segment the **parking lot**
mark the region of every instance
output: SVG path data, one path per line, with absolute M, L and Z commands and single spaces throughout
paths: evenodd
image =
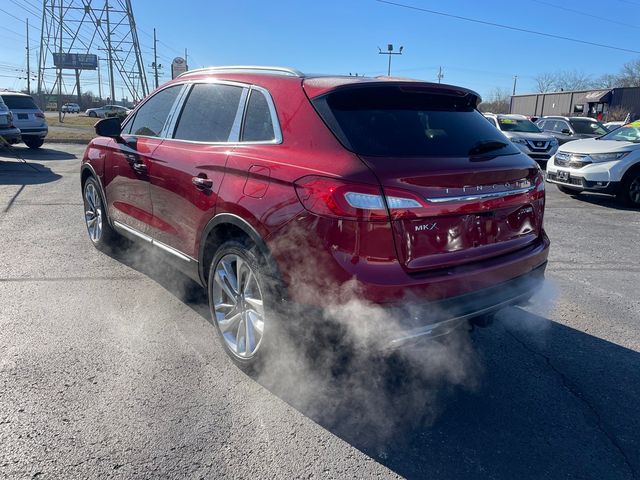
M 547 185 L 546 228 L 552 243 L 546 286 L 527 309 L 511 308 L 493 326 L 470 333 L 471 349 L 445 344 L 448 353 L 466 355 L 456 375 L 409 376 L 396 389 L 368 383 L 357 376 L 331 378 L 329 372 L 298 374 L 295 364 L 283 371 L 282 378 L 251 378 L 236 368 L 218 345 L 205 300 L 188 281 L 146 252 L 120 257 L 98 253 L 87 239 L 79 183 L 79 166 L 83 145 L 48 144 L 36 153 L 20 146 L 15 149 L 26 164 L 4 149 L 0 154 L 0 478 L 129 478 L 134 475 L 167 478 L 311 478 L 370 478 L 623 479 L 640 478 L 640 211 L 623 208 L 610 197 L 586 194 L 572 198 Z M 418 357 L 427 365 L 429 354 Z

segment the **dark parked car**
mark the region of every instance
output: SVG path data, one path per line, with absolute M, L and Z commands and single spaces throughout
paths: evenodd
M 604 135 L 610 131 L 601 123 L 594 119 L 586 117 L 545 116 L 540 119 L 536 123 L 542 130 L 554 136 L 561 145 L 569 141 L 587 138 L 593 138 Z
M 543 175 L 536 163 L 512 144 L 477 111 L 479 95 L 465 88 L 403 80 L 346 77 L 306 76 L 294 69 L 269 67 L 234 67 L 191 70 L 160 88 L 138 106 L 122 125 L 116 117 L 97 122 L 98 137 L 89 144 L 80 168 L 88 235 L 98 249 L 111 248 L 122 235 L 158 248 L 183 271 L 208 290 L 212 318 L 224 348 L 236 363 L 246 368 L 261 362 L 281 328 L 309 320 L 285 313 L 287 305 L 307 305 L 320 308 L 352 299 L 391 309 L 421 308 L 422 315 L 403 315 L 375 333 L 385 345 L 398 345 L 415 337 L 440 335 L 471 319 L 527 300 L 542 280 L 550 244 L 543 227 L 545 195 Z

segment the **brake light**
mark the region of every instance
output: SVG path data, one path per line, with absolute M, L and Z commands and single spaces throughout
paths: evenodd
M 327 177 L 313 176 L 308 176 L 300 179 L 294 183 L 298 197 L 305 208 L 313 213 L 321 215 L 349 219 L 356 219 L 368 221 L 387 221 L 391 219 L 403 218 L 407 216 L 416 216 L 413 210 L 427 207 L 423 200 L 413 193 L 397 189 L 387 189 L 383 192 L 379 186 L 367 184 L 347 182 Z
M 45 116 L 43 112 L 36 112 L 35 115 L 36 117 L 44 119 L 45 117 Z

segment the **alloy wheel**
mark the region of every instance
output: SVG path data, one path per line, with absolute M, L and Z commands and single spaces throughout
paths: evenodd
M 220 259 L 215 267 L 214 282 L 212 289 L 212 302 L 217 324 L 228 348 L 237 357 L 245 360 L 254 356 L 260 347 L 263 338 L 265 321 L 264 316 L 263 296 L 256 273 L 246 261 L 237 254 L 227 254 Z
M 84 192 L 85 208 L 85 219 L 89 235 L 92 242 L 96 243 L 101 239 L 103 227 L 102 204 L 98 191 L 92 182 L 87 182 Z

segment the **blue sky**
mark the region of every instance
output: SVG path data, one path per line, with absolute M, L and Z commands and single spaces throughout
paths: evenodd
M 495 87 L 512 88 L 514 74 L 518 75 L 518 94 L 534 90 L 534 76 L 542 71 L 578 70 L 597 76 L 607 73 L 616 73 L 625 62 L 640 58 L 640 54 L 613 50 L 497 28 L 410 10 L 369 0 L 318 1 L 272 0 L 182 0 L 179 7 L 168 7 L 169 3 L 150 0 L 132 0 L 146 65 L 151 62 L 151 33 L 155 27 L 158 33 L 160 61 L 168 66 L 171 59 L 188 49 L 190 66 L 239 64 L 288 65 L 307 72 L 330 73 L 356 73 L 374 75 L 386 73 L 386 57 L 378 54 L 378 46 L 384 49 L 388 43 L 404 47 L 404 55 L 393 57 L 392 74 L 435 81 L 438 67 L 442 66 L 445 76 L 443 81 L 475 89 L 485 96 Z M 395 0 L 400 3 L 488 21 L 640 51 L 640 0 L 528 0 L 510 1 L 488 0 Z M 0 31 L 0 87 L 22 88 L 26 81 L 17 78 L 25 66 L 25 24 L 0 10 L 3 27 Z M 32 14 L 41 0 L 0 0 L 0 8 L 19 18 L 29 17 L 32 25 L 39 27 L 39 18 Z M 32 30 L 32 67 L 37 66 L 38 31 Z M 560 9 L 571 9 L 601 18 L 594 18 Z M 89 90 L 97 91 L 97 81 L 87 82 Z M 169 79 L 167 67 L 161 79 Z

